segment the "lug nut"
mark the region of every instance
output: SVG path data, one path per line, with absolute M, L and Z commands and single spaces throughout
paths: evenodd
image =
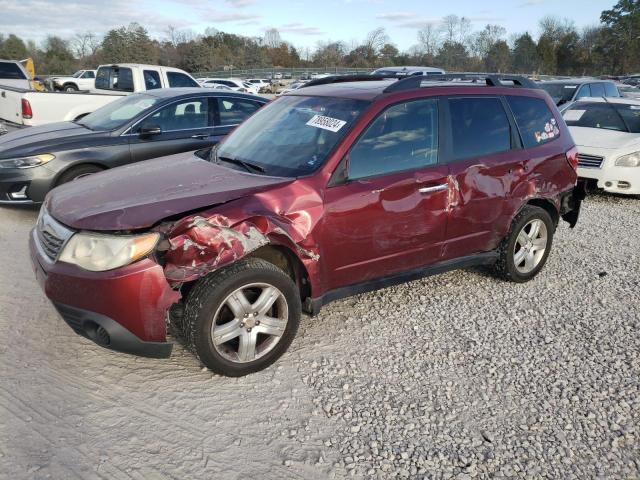
M 240 325 L 240 327 L 244 327 L 245 323 L 243 322 L 241 322 Z
M 258 320 L 256 320 L 255 324 L 258 325 L 260 325 L 260 321 Z
M 251 332 L 251 328 L 247 328 L 247 332 Z

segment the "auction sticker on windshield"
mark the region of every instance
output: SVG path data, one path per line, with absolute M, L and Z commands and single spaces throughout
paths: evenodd
M 327 130 L 334 132 L 337 132 L 348 122 L 330 117 L 318 115 L 314 115 L 306 124 L 306 125 Z

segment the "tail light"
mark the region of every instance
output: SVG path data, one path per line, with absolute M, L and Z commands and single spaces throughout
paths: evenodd
M 578 151 L 577 147 L 573 146 L 566 154 L 566 157 L 569 164 L 570 164 L 574 171 L 577 171 L 578 165 Z
M 28 100 L 23 98 L 21 101 L 22 115 L 23 119 L 31 119 L 33 116 L 32 108 Z

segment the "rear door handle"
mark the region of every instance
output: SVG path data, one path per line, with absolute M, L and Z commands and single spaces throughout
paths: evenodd
M 423 193 L 430 193 L 438 191 L 446 190 L 450 187 L 449 186 L 446 182 L 445 184 L 441 184 L 433 186 L 418 188 L 418 192 L 425 194 Z
M 196 135 L 192 135 L 191 138 L 196 139 L 204 139 L 209 138 L 210 135 L 206 134 L 194 134 Z

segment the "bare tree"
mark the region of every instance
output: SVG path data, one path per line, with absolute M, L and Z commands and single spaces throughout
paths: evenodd
M 274 28 L 266 30 L 264 37 L 264 45 L 268 47 L 273 49 L 278 48 L 281 46 L 283 42 L 280 35 L 278 30 Z
M 456 15 L 446 15 L 442 20 L 440 28 L 445 42 L 449 43 L 453 43 L 457 40 L 458 28 L 460 22 L 460 18 Z
M 384 28 L 380 27 L 368 33 L 363 45 L 372 55 L 376 54 L 383 48 L 385 44 L 389 43 L 389 38 Z
M 71 41 L 71 47 L 76 57 L 82 59 L 95 54 L 100 46 L 101 41 L 93 32 L 77 33 Z
M 439 27 L 432 23 L 428 23 L 423 28 L 418 31 L 418 39 L 424 53 L 430 56 L 435 56 L 441 43 L 442 37 L 442 32 Z

